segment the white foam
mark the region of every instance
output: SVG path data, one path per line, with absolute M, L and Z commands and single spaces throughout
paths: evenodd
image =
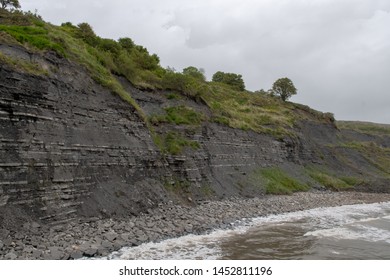
M 335 228 L 320 230 L 309 232 L 304 235 L 308 236 L 323 237 L 338 239 L 357 240 L 361 240 L 373 242 L 383 241 L 389 243 L 390 243 L 390 238 L 389 231 L 381 229 L 360 225 L 353 227 L 343 227 Z
M 336 207 L 314 209 L 297 212 L 245 220 L 242 225 L 232 230 L 218 230 L 206 235 L 190 235 L 178 238 L 166 240 L 159 243 L 153 243 L 143 244 L 137 247 L 128 248 L 124 248 L 110 255 L 108 259 L 117 259 L 158 260 L 162 259 L 166 260 L 205 259 L 221 259 L 223 253 L 219 245 L 220 241 L 235 235 L 244 234 L 250 229 L 254 227 L 259 227 L 267 225 L 275 226 L 287 223 L 298 223 L 308 231 L 307 235 L 318 237 L 327 237 L 349 239 L 359 239 L 371 241 L 384 241 L 390 243 L 389 231 L 375 228 L 352 226 L 355 224 L 374 220 L 380 218 L 390 219 L 390 216 L 386 216 L 390 211 L 390 203 L 376 203 L 374 204 L 351 205 Z
M 223 239 L 230 235 L 234 231 L 219 230 L 207 235 L 189 235 L 178 238 L 166 240 L 159 243 L 151 243 L 143 244 L 137 247 L 128 248 L 124 248 L 117 252 L 110 255 L 108 258 L 111 259 L 140 260 L 178 260 L 176 259 L 185 260 L 213 260 L 221 258 L 221 253 L 219 245 L 218 247 L 219 240 Z
M 298 222 L 301 220 L 310 220 L 310 226 L 313 226 L 323 228 L 330 228 L 365 220 L 370 219 L 376 219 L 379 217 L 383 218 L 383 214 L 390 210 L 390 202 L 386 203 L 365 204 L 355 205 L 349 205 L 337 207 L 320 208 L 296 212 L 279 215 L 274 215 L 266 217 L 255 218 L 252 225 L 258 226 L 271 223 L 273 224 L 285 222 Z

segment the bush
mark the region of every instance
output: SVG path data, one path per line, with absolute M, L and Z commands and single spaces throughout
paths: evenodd
M 79 24 L 78 25 L 78 29 L 77 36 L 83 40 L 87 43 L 92 46 L 95 46 L 97 43 L 98 39 L 96 35 L 91 26 L 87 23 L 81 23 Z
M 193 78 L 202 82 L 205 82 L 206 79 L 204 74 L 204 70 L 202 69 L 197 69 L 196 67 L 190 66 L 186 68 L 184 68 L 182 73 L 185 75 L 187 75 L 193 77 Z
M 212 80 L 213 82 L 217 82 L 222 83 L 229 85 L 234 89 L 240 91 L 244 91 L 245 89 L 245 85 L 241 75 L 236 74 L 232 73 L 226 73 L 219 71 L 213 75 Z

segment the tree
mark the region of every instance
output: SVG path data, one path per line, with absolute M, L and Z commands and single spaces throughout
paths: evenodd
M 135 45 L 134 41 L 130 38 L 126 38 L 128 37 L 124 38 L 120 38 L 118 41 L 119 43 L 122 47 L 124 49 L 129 52 L 135 47 Z
M 93 46 L 97 44 L 97 37 L 91 26 L 87 23 L 82 23 L 78 24 L 78 36 L 82 39 L 88 44 Z
M 242 75 L 237 74 L 233 73 L 226 73 L 219 71 L 213 75 L 212 80 L 214 82 L 218 82 L 227 84 L 231 86 L 235 89 L 240 91 L 244 91 L 245 89 L 245 84 L 242 78 Z
M 4 9 L 5 9 L 10 6 L 11 7 L 15 7 L 13 8 L 17 9 L 21 7 L 19 1 L 17 0 L 0 0 L 1 8 Z
M 195 67 L 191 66 L 190 66 L 186 68 L 184 68 L 182 73 L 185 75 L 191 76 L 196 79 L 201 81 L 205 81 L 206 79 L 204 74 L 204 70 L 203 69 L 199 69 Z
M 288 78 L 280 78 L 273 84 L 272 91 L 275 95 L 280 96 L 280 98 L 284 101 L 288 100 L 291 96 L 297 94 L 297 90 L 294 85 L 292 81 Z

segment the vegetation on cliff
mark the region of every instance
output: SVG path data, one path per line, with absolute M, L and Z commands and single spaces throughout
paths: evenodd
M 168 90 L 198 101 L 203 100 L 211 109 L 213 116 L 206 120 L 224 124 L 233 127 L 281 136 L 291 134 L 290 128 L 302 117 L 302 108 L 292 103 L 281 102 L 281 99 L 270 95 L 245 91 L 245 86 L 241 75 L 231 73 L 217 72 L 214 76 L 212 82 L 207 82 L 204 75 L 204 70 L 191 66 L 187 67 L 181 73 L 169 68 L 165 69 L 159 63 L 159 57 L 155 54 L 150 54 L 145 47 L 137 45 L 129 38 L 121 38 L 117 41 L 97 36 L 90 25 L 86 23 L 75 25 L 68 22 L 57 26 L 44 22 L 38 15 L 28 12 L 0 10 L 0 41 L 5 43 L 22 45 L 32 51 L 54 51 L 60 56 L 70 59 L 86 67 L 96 81 L 112 90 L 134 106 L 147 122 L 147 120 L 142 111 L 130 95 L 123 88 L 117 80 L 116 76 L 123 76 L 136 87 L 143 90 Z M 329 120 L 322 117 L 322 113 L 309 110 L 304 114 L 316 114 L 321 121 Z
M 295 139 L 299 137 L 299 125 L 305 121 L 337 128 L 333 114 L 318 112 L 306 106 L 286 101 L 297 92 L 291 80 L 283 78 L 275 82 L 272 90 L 253 92 L 246 90 L 244 80 L 240 74 L 219 72 L 215 73 L 211 81 L 207 81 L 203 69 L 192 66 L 187 67 L 180 72 L 170 68 L 161 67 L 158 55 L 150 53 L 145 47 L 137 45 L 131 38 L 109 39 L 99 37 L 88 23 L 74 24 L 68 22 L 58 26 L 47 23 L 39 16 L 30 12 L 25 13 L 17 10 L 0 9 L 0 43 L 21 46 L 33 53 L 49 52 L 85 67 L 94 80 L 114 93 L 133 106 L 150 130 L 156 145 L 162 153 L 176 156 L 184 153 L 186 149 L 197 150 L 202 145 L 191 137 L 206 123 L 215 123 L 233 128 L 265 134 L 278 140 Z M 254 173 L 265 180 L 267 193 L 288 193 L 307 190 L 312 182 L 334 190 L 343 190 L 348 189 L 361 182 L 360 177 L 355 173 L 350 176 L 329 172 L 325 169 L 310 169 L 304 178 L 295 179 L 281 169 L 269 168 Z M 388 148 L 368 141 L 343 141 L 327 149 L 344 149 L 358 152 L 381 171 L 381 175 L 388 176 L 390 168 Z M 151 92 L 166 97 L 172 104 L 155 113 L 147 113 L 120 81 L 124 79 L 143 92 Z M 9 56 L 0 51 L 0 61 L 20 71 L 33 75 L 51 76 L 53 69 L 46 69 L 37 63 Z M 350 123 L 338 122 L 339 128 L 380 137 L 390 135 L 390 128 L 386 126 L 377 126 L 361 123 Z M 207 109 L 198 109 L 203 105 L 207 105 Z M 327 156 L 320 156 L 324 162 Z M 341 160 L 342 154 L 336 156 Z

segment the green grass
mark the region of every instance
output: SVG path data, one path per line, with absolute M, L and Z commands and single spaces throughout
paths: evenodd
M 339 177 L 323 171 L 316 169 L 312 168 L 308 168 L 308 173 L 310 176 L 312 178 L 318 183 L 327 188 L 335 191 L 339 191 L 351 189 L 355 186 L 363 181 L 364 180 L 354 177 Z
M 6 32 L 14 38 L 18 42 L 23 45 L 31 46 L 39 50 L 53 50 L 62 55 L 65 56 L 65 50 L 60 44 L 55 42 L 51 40 L 48 30 L 44 27 L 38 26 L 16 26 L 0 25 L 0 31 Z
M 165 135 L 158 134 L 154 134 L 154 141 L 155 143 L 160 149 L 164 154 L 178 155 L 182 154 L 184 148 L 198 149 L 200 148 L 200 144 L 198 142 L 187 139 L 183 137 L 183 136 L 176 132 L 171 131 Z
M 297 180 L 288 176 L 285 172 L 278 168 L 266 168 L 268 169 L 263 169 L 257 172 L 257 176 L 261 176 L 266 182 L 266 194 L 275 194 L 279 195 L 284 194 L 291 194 L 294 192 L 305 191 L 309 191 L 309 186 L 301 183 Z
M 181 99 L 181 96 L 179 94 L 175 93 L 170 93 L 167 95 L 167 99 L 170 100 L 177 100 Z
M 367 134 L 376 135 L 380 135 L 378 136 L 385 135 L 390 135 L 390 125 L 388 124 L 379 124 L 367 122 L 362 122 L 342 121 L 338 121 L 337 124 L 338 128 L 342 129 L 355 130 L 355 131 Z
M 172 107 L 166 108 L 165 107 L 166 115 L 155 115 L 150 117 L 150 122 L 156 125 L 160 123 L 169 123 L 179 125 L 199 125 L 205 120 L 205 116 L 191 108 L 186 106 L 180 106 L 176 107 Z
M 257 94 L 246 91 L 238 91 L 225 84 L 201 81 L 190 76 L 165 69 L 159 65 L 159 59 L 157 55 L 150 55 L 146 48 L 132 44 L 125 45 L 118 41 L 101 38 L 95 35 L 93 30 L 86 35 L 80 26 L 75 26 L 70 23 L 57 26 L 46 23 L 34 15 L 21 12 L 12 14 L 4 11 L 9 22 L 15 21 L 14 25 L 0 24 L 0 40 L 10 40 L 1 33 L 7 33 L 14 40 L 32 50 L 43 51 L 55 51 L 60 55 L 69 59 L 86 68 L 94 80 L 118 95 L 135 108 L 153 134 L 153 129 L 147 117 L 138 104 L 116 79 L 117 75 L 123 76 L 135 86 L 141 89 L 154 90 L 165 89 L 171 92 L 166 98 L 171 99 L 178 99 L 185 96 L 193 100 L 207 104 L 212 113 L 211 121 L 235 128 L 269 134 L 279 139 L 289 136 L 294 136 L 294 125 L 300 120 L 307 118 L 315 119 L 321 122 L 329 122 L 329 116 L 299 105 L 282 101 L 278 98 L 272 97 L 266 94 Z M 165 116 L 154 116 L 150 119 L 154 124 L 165 123 L 180 125 L 199 125 L 207 119 L 204 115 L 188 107 L 180 106 L 167 108 Z
M 293 134 L 292 129 L 295 123 L 298 118 L 293 104 L 284 102 L 277 98 L 262 94 L 256 94 L 248 92 L 236 91 L 227 86 L 216 83 L 209 83 L 209 93 L 201 96 L 213 113 L 212 121 L 232 127 L 247 130 L 251 130 L 256 132 L 270 134 L 278 138 L 283 138 L 284 136 Z

